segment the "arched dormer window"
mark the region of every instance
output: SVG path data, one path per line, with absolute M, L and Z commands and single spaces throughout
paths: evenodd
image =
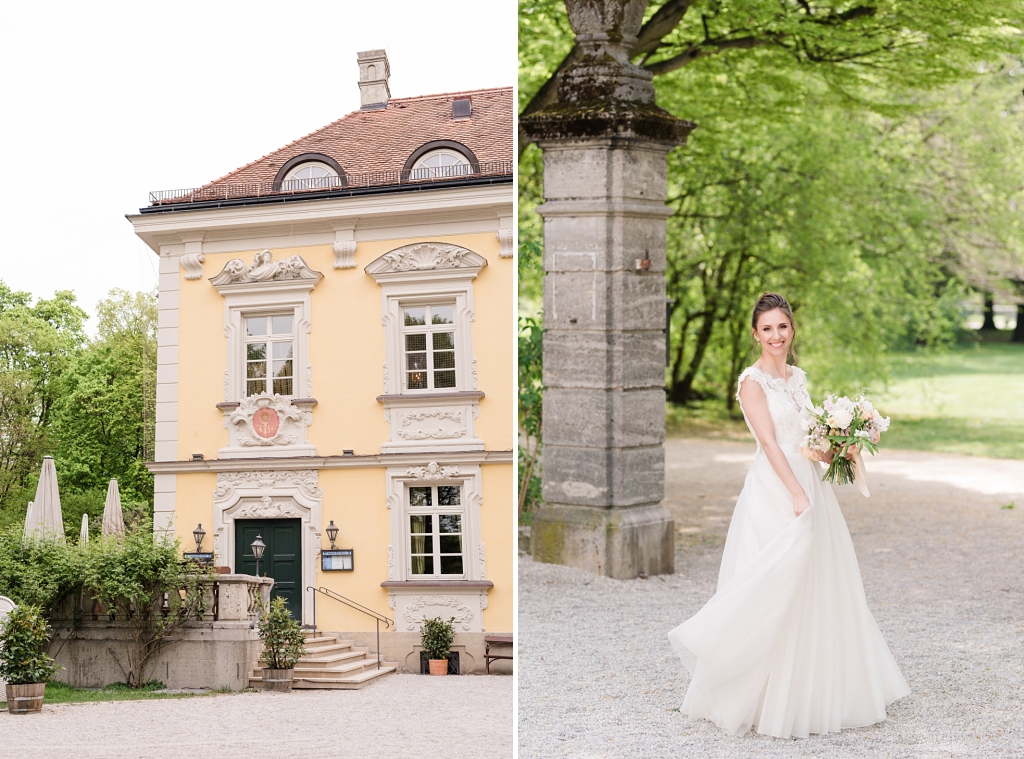
M 410 179 L 422 179 L 445 178 L 465 176 L 472 173 L 472 169 L 468 160 L 465 156 L 458 152 L 446 149 L 440 149 L 429 152 L 417 161 L 411 170 Z
M 278 172 L 273 184 L 275 191 L 329 190 L 345 186 L 345 173 L 339 164 L 328 156 L 316 153 L 307 153 L 294 157 L 285 163 Z
M 410 180 L 426 180 L 464 177 L 479 172 L 479 163 L 472 151 L 460 143 L 448 140 L 438 140 L 423 145 L 410 156 L 403 170 L 406 178 Z
M 317 162 L 309 162 L 301 164 L 289 172 L 283 180 L 281 189 L 285 191 L 293 190 L 326 189 L 340 186 L 339 176 L 330 166 Z

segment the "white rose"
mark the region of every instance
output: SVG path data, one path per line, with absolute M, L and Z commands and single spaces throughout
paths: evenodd
M 845 429 L 849 427 L 853 419 L 853 413 L 851 410 L 843 408 L 836 408 L 833 412 L 829 420 L 830 426 L 837 429 Z

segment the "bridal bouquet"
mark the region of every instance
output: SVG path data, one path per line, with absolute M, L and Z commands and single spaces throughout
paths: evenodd
M 887 417 L 883 417 L 862 394 L 855 402 L 846 397 L 831 395 L 820 406 L 806 409 L 802 423 L 806 434 L 802 449 L 809 458 L 816 452 L 834 454 L 822 481 L 848 485 L 856 480 L 856 465 L 846 456 L 852 446 L 858 446 L 858 450 L 865 450 L 872 454 L 877 453 L 881 434 L 888 429 L 891 420 Z

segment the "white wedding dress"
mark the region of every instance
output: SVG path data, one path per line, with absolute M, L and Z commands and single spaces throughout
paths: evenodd
M 886 719 L 885 707 L 910 691 L 867 605 L 852 539 L 831 486 L 821 481 L 822 467 L 801 454 L 801 410 L 808 402 L 804 372 L 794 366 L 789 380 L 774 378 L 752 366 L 740 376 L 740 382 L 755 380 L 765 391 L 777 441 L 812 505 L 798 517 L 793 514 L 793 498 L 774 470 L 760 444 L 733 513 L 722 560 L 717 592 L 697 614 L 669 633 L 671 643 L 693 676 L 681 709 L 692 718 L 709 719 L 729 733 L 743 735 L 753 726 L 759 733 L 785 738 L 873 724 Z

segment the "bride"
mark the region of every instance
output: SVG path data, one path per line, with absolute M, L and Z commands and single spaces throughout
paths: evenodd
M 761 347 L 761 357 L 740 376 L 738 396 L 743 414 L 757 442 L 756 454 L 735 508 L 727 536 L 716 593 L 698 613 L 668 634 L 671 642 L 693 676 L 681 709 L 692 718 L 707 718 L 731 734 L 743 735 L 753 726 L 759 733 L 785 738 L 869 725 L 886 719 L 885 706 L 910 692 L 868 608 L 850 534 L 831 487 L 821 481 L 821 469 L 802 453 L 801 409 L 809 403 L 803 371 L 786 363 L 795 332 L 792 309 L 784 297 L 769 292 L 756 301 L 752 319 L 754 338 Z

